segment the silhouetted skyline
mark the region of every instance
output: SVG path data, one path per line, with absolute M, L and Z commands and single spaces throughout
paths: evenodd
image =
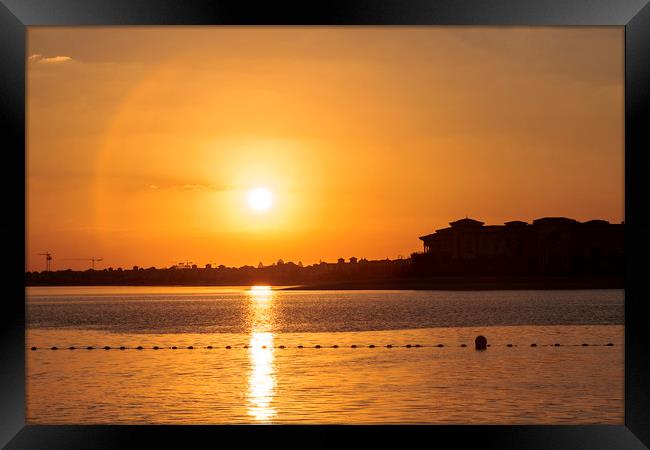
M 327 283 L 345 283 L 348 289 L 379 286 L 398 289 L 433 288 L 441 281 L 429 282 L 421 278 L 453 276 L 458 281 L 442 283 L 452 289 L 467 288 L 478 285 L 470 277 L 490 277 L 496 280 L 487 284 L 502 288 L 542 286 L 552 288 L 554 282 L 540 281 L 539 277 L 561 277 L 570 279 L 559 283 L 560 287 L 591 288 L 621 286 L 624 266 L 623 224 L 612 224 L 602 220 L 592 220 L 582 223 L 570 218 L 552 217 L 536 219 L 531 224 L 521 221 L 510 221 L 503 225 L 485 225 L 481 221 L 465 218 L 450 222 L 450 226 L 420 238 L 424 244 L 424 251 L 412 253 L 409 258 L 374 260 L 354 257 L 340 258 L 334 263 L 322 261 L 306 266 L 301 262 L 279 260 L 271 264 L 245 265 L 240 267 L 206 264 L 202 267 L 187 261 L 165 268 L 134 266 L 126 269 L 112 267 L 96 270 L 75 271 L 71 270 L 30 272 L 26 274 L 26 285 L 161 285 L 174 284 L 197 285 L 243 285 L 252 284 L 293 285 L 307 285 L 318 283 L 320 288 L 327 288 Z

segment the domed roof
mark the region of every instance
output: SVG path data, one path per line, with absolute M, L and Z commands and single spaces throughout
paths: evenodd
M 569 225 L 578 223 L 576 220 L 564 217 L 546 217 L 538 219 L 533 221 L 533 225 Z
M 468 217 L 452 222 L 449 223 L 451 227 L 465 227 L 469 226 L 474 227 L 479 227 L 485 224 L 483 222 L 472 219 L 466 218 Z

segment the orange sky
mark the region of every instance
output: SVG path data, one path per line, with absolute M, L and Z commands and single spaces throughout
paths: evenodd
M 180 261 L 233 265 L 271 263 L 280 258 L 306 264 L 341 257 L 392 258 L 422 249 L 418 237 L 465 215 L 493 224 L 549 216 L 566 216 L 582 220 L 597 218 L 618 222 L 624 219 L 623 28 L 411 27 L 102 27 L 51 28 L 31 27 L 28 32 L 27 270 L 44 269 L 43 251 L 53 253 L 52 269 L 87 268 L 91 263 L 64 260 L 68 258 L 104 257 L 97 267 L 168 266 Z M 266 212 L 254 212 L 246 203 L 248 190 L 262 185 L 273 191 L 274 206 Z

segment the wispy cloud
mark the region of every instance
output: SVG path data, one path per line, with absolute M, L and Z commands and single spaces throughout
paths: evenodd
M 147 187 L 152 190 L 169 189 L 177 191 L 186 192 L 212 192 L 225 191 L 229 188 L 222 186 L 218 186 L 210 184 L 179 184 L 166 186 L 162 186 L 155 184 L 151 184 Z
M 214 185 L 194 184 L 185 184 L 183 185 L 177 185 L 173 186 L 174 189 L 184 191 L 195 192 L 214 191 L 225 190 Z
M 66 63 L 67 62 L 72 61 L 72 58 L 67 56 L 57 56 L 53 57 L 47 58 L 42 58 L 39 62 L 50 64 Z
M 45 57 L 40 54 L 33 54 L 28 57 L 29 61 L 40 64 L 60 64 L 67 63 L 74 60 L 70 56 L 59 56 Z

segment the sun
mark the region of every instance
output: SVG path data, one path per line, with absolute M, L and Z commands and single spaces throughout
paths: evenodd
M 269 209 L 272 205 L 273 200 L 271 192 L 267 189 L 262 187 L 258 187 L 250 191 L 248 195 L 248 200 L 249 206 L 253 209 L 257 211 L 264 211 Z

